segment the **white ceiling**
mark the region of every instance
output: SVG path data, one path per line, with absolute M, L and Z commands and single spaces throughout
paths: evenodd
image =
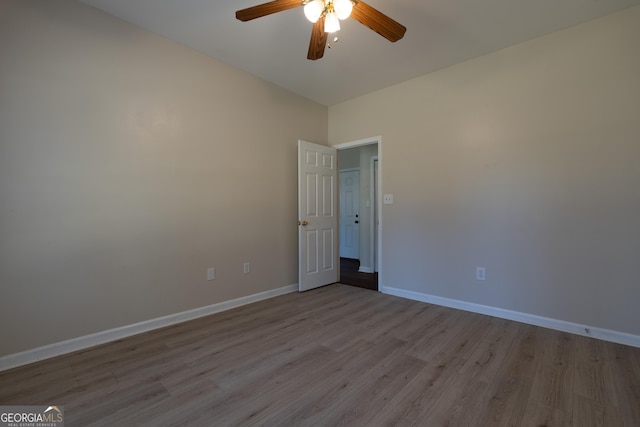
M 343 22 L 338 41 L 331 49 L 326 49 L 324 57 L 314 62 L 306 59 L 312 24 L 306 20 L 301 7 L 245 22 L 235 20 L 235 11 L 265 2 L 261 0 L 80 0 L 138 26 L 183 44 L 322 104 L 329 106 L 423 74 L 632 6 L 640 4 L 639 0 L 365 0 L 369 4 L 407 27 L 406 37 L 393 44 L 351 18 Z

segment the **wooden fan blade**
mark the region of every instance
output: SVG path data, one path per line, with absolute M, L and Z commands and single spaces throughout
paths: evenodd
M 244 22 L 275 13 L 301 6 L 303 2 L 300 0 L 275 0 L 270 2 L 240 10 L 236 12 L 236 18 L 239 20 Z
M 324 17 L 321 17 L 314 25 L 312 30 L 308 53 L 307 58 L 311 60 L 316 60 L 322 58 L 324 53 L 325 48 L 327 41 L 328 33 L 324 32 Z
M 354 7 L 350 16 L 357 21 L 373 30 L 390 41 L 395 42 L 399 40 L 404 36 L 406 29 L 404 26 L 360 0 L 359 0 Z

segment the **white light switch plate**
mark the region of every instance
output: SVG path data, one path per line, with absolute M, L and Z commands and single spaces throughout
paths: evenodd
M 394 202 L 393 198 L 393 194 L 384 194 L 383 199 L 383 203 L 386 204 L 393 204 Z

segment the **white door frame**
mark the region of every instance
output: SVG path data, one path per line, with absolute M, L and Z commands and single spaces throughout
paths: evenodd
M 365 138 L 358 140 L 331 145 L 338 150 L 340 150 L 375 144 L 378 144 L 378 175 L 377 202 L 378 227 L 377 228 L 377 256 L 375 262 L 378 269 L 378 290 L 380 293 L 383 288 L 382 275 L 382 222 L 382 190 L 383 186 L 382 181 L 382 169 L 383 165 L 382 160 L 382 136 L 373 136 L 375 137 Z
M 380 223 L 378 216 L 378 209 L 380 204 L 379 199 L 379 195 L 376 190 L 380 188 L 379 181 L 379 169 L 377 175 L 376 172 L 375 163 L 378 162 L 378 169 L 379 167 L 379 154 L 370 158 L 370 200 L 372 201 L 370 209 L 370 239 L 372 239 L 375 244 L 370 245 L 370 258 L 373 264 L 372 267 L 373 273 L 378 272 L 379 262 L 378 257 L 375 256 L 381 252 L 379 250 L 375 250 L 374 245 L 376 245 L 380 238 L 376 224 Z

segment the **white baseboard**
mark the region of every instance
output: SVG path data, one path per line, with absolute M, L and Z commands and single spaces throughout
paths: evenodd
M 518 312 L 474 303 L 437 296 L 390 287 L 383 286 L 380 290 L 380 292 L 409 299 L 433 304 L 458 309 L 520 322 L 566 332 L 631 346 L 640 348 L 640 336 L 627 333 L 564 321 L 531 314 Z
M 298 284 L 291 285 L 214 304 L 137 323 L 71 339 L 25 351 L 0 357 L 0 372 L 6 370 L 38 361 L 58 356 L 124 338 L 164 327 L 209 315 L 281 295 L 298 291 Z
M 364 266 L 360 266 L 358 270 L 359 272 L 366 273 L 372 273 L 374 272 L 372 268 L 370 267 Z

